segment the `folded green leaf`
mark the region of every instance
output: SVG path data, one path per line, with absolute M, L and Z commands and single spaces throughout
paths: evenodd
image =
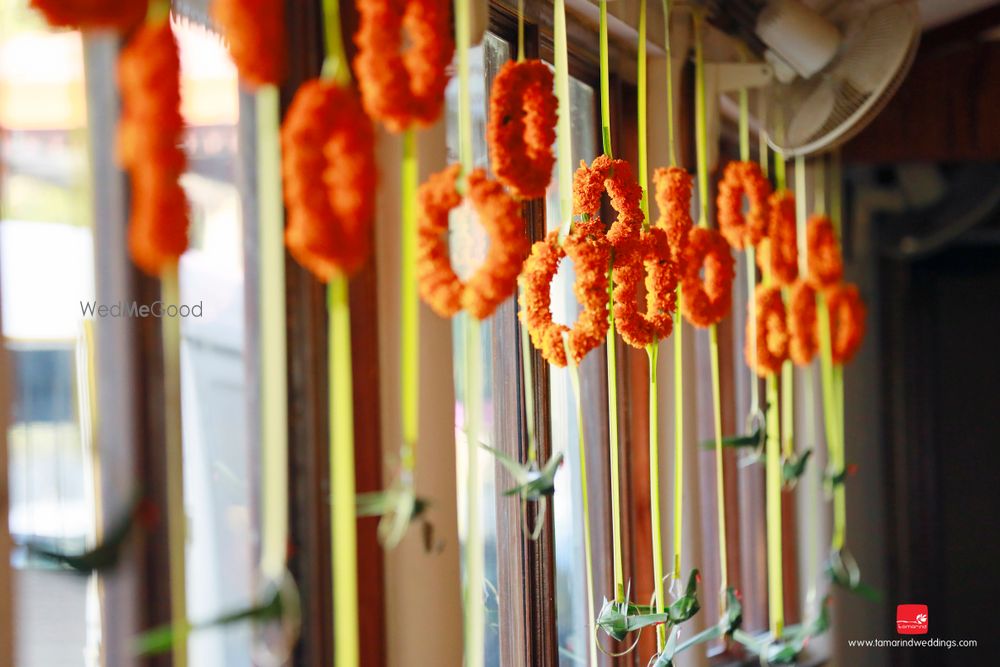
M 812 449 L 807 449 L 800 455 L 784 459 L 782 463 L 782 481 L 784 486 L 793 486 L 804 473 L 806 468 L 807 463 L 812 453 Z
M 110 529 L 106 531 L 101 543 L 90 549 L 77 553 L 63 551 L 37 541 L 29 541 L 25 546 L 29 554 L 65 567 L 81 574 L 88 575 L 95 572 L 105 572 L 112 569 L 118 564 L 128 539 L 138 526 L 151 524 L 154 520 L 154 506 L 139 493 L 136 493 L 127 510 L 120 518 L 113 522 Z
M 383 491 L 359 494 L 356 499 L 357 513 L 359 517 L 381 516 L 378 531 L 379 540 L 383 547 L 390 549 L 396 546 L 402 538 L 411 522 L 422 516 L 430 505 L 429 501 L 416 496 L 412 483 L 397 482 L 394 486 Z
M 597 620 L 597 626 L 616 641 L 624 641 L 629 633 L 649 626 L 670 622 L 669 612 L 656 613 L 652 606 L 605 600 Z
M 668 613 L 671 624 L 678 624 L 687 621 L 697 613 L 700 609 L 700 604 L 697 598 L 697 586 L 700 579 L 700 574 L 698 569 L 693 569 L 689 575 L 685 594 L 679 598 L 668 607 Z
M 846 590 L 873 602 L 881 601 L 881 592 L 861 581 L 860 572 L 852 556 L 843 554 L 835 551 L 831 555 L 826 570 L 833 583 Z
M 751 434 L 725 437 L 721 439 L 721 445 L 725 448 L 763 448 L 765 443 L 766 435 L 766 431 L 762 428 L 758 426 Z M 714 439 L 710 440 L 705 440 L 700 443 L 700 448 L 710 450 L 715 448 L 717 442 Z
M 499 463 L 505 467 L 514 479 L 515 485 L 503 492 L 505 496 L 516 495 L 523 499 L 536 501 L 544 497 L 551 496 L 555 491 L 554 478 L 559 467 L 563 461 L 563 454 L 559 452 L 551 457 L 539 471 L 535 463 L 520 463 L 501 451 L 481 443 L 482 448 L 490 452 Z

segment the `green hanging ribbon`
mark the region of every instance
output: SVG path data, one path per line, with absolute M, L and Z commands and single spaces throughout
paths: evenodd
M 401 463 L 403 470 L 412 473 L 416 467 L 416 452 L 419 436 L 419 296 L 416 275 L 416 244 L 417 234 L 416 195 L 419 181 L 416 132 L 411 127 L 403 134 L 403 153 L 401 177 L 401 193 L 402 199 L 400 304 L 401 324 L 401 388 L 402 448 Z
M 183 445 L 182 434 L 180 349 L 181 341 L 179 317 L 162 318 L 162 338 L 165 411 L 165 442 L 168 546 L 169 558 L 171 625 L 179 630 L 172 635 L 172 667 L 184 667 L 188 664 L 187 645 L 186 545 L 188 520 L 184 503 Z M 163 271 L 161 278 L 161 298 L 166 303 L 181 303 L 177 269 L 177 264 Z
M 330 437 L 329 461 L 331 484 L 331 551 L 333 563 L 334 599 L 334 629 L 335 665 L 348 667 L 360 664 L 360 633 L 358 609 L 357 544 L 355 502 L 354 419 L 351 339 L 348 279 L 342 275 L 336 275 L 328 284 L 328 358 Z
M 772 408 L 767 411 L 766 470 L 766 491 L 768 587 L 769 592 L 768 597 L 770 630 L 773 637 L 778 638 L 782 636 L 784 623 L 783 600 L 783 572 L 781 534 L 782 530 L 781 497 L 780 437 L 777 411 Z M 767 379 L 767 400 L 769 405 L 777 405 L 778 397 L 777 377 L 771 373 Z
M 668 147 L 670 166 L 677 166 L 675 131 L 675 123 L 673 111 L 673 66 L 670 30 L 671 0 L 663 0 L 664 34 L 664 44 L 666 64 L 666 80 L 668 143 Z
M 592 667 L 598 666 L 594 601 L 594 582 L 588 489 L 588 481 L 586 457 L 587 453 L 584 425 L 584 417 L 578 367 L 572 363 L 572 357 L 567 349 L 567 358 L 571 360 L 569 368 L 572 388 L 575 394 L 578 437 L 578 453 L 580 461 L 580 482 L 583 529 L 586 590 L 585 589 L 588 626 L 588 664 Z
M 555 0 L 554 5 L 553 28 L 555 83 L 555 90 L 558 103 L 557 142 L 559 201 L 561 220 L 559 234 L 560 244 L 570 232 L 572 220 L 573 159 L 572 150 L 572 140 L 570 116 L 571 112 L 571 101 L 569 89 L 568 58 L 565 0 Z
M 517 61 L 522 62 L 525 58 L 524 22 L 524 0 L 518 0 L 517 13 L 518 24 L 517 25 Z
M 609 64 L 607 21 L 607 0 L 600 0 L 599 5 L 600 18 L 599 23 L 600 88 L 602 131 L 602 139 L 603 151 L 606 156 L 612 157 L 610 122 Z
M 276 579 L 285 569 L 288 538 L 287 351 L 285 323 L 285 259 L 280 169 L 281 156 L 278 129 L 280 122 L 279 90 L 274 86 L 264 86 L 256 93 L 257 135 L 256 134 L 259 243 L 260 374 L 268 381 L 261 383 L 260 409 L 262 497 L 262 545 L 261 568 L 265 578 Z

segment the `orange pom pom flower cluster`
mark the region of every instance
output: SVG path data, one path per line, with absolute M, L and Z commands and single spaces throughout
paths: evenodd
M 522 287 L 520 317 L 527 327 L 533 344 L 547 361 L 559 367 L 567 366 L 567 347 L 574 365 L 579 364 L 588 352 L 600 345 L 609 327 L 607 308 L 608 298 L 608 267 L 611 255 L 611 249 L 602 225 L 596 219 L 575 223 L 563 245 L 559 246 L 557 229 L 550 232 L 545 239 L 534 244 L 519 279 Z M 551 310 L 551 283 L 557 271 L 560 260 L 567 256 L 574 261 L 576 276 L 574 292 L 583 309 L 572 329 L 564 325 L 554 322 Z
M 252 86 L 258 86 L 280 83 L 284 69 L 284 0 L 213 0 L 211 7 L 212 17 L 228 45 L 229 52 L 238 69 L 241 78 Z
M 450 21 L 450 0 L 355 0 L 360 19 L 359 27 L 354 39 L 358 50 L 354 64 L 364 107 L 371 117 L 383 123 L 390 131 L 399 132 L 413 126 L 428 126 L 440 116 L 448 77 L 447 68 L 451 62 L 454 50 Z
M 728 163 L 724 170 L 723 177 L 718 186 L 717 207 L 717 216 L 720 232 L 733 248 L 740 249 L 750 246 L 756 246 L 768 231 L 769 217 L 769 198 L 772 193 L 771 185 L 756 162 L 734 161 Z M 747 214 L 743 214 L 743 204 L 744 196 L 749 204 Z
M 481 168 L 474 171 L 467 177 L 467 196 L 479 215 L 480 222 L 490 236 L 491 242 L 485 261 L 465 283 L 453 271 L 445 238 L 448 230 L 449 212 L 463 201 L 456 187 L 462 166 L 455 164 L 429 178 L 420 188 L 418 195 L 417 277 L 421 296 L 436 313 L 449 318 L 463 308 L 477 319 L 486 319 L 515 290 L 518 274 L 529 250 L 519 206 L 498 182 L 489 180 Z
M 556 138 L 555 131 L 558 101 L 553 93 L 553 76 L 548 66 L 540 60 L 528 60 L 520 62 L 507 61 L 494 80 L 490 97 L 490 110 L 487 134 L 492 168 L 497 179 L 509 188 L 514 195 L 523 199 L 533 199 L 543 197 L 550 180 L 555 159 L 552 148 Z
M 693 188 L 693 176 L 687 170 L 677 167 L 659 168 L 654 172 L 655 197 L 660 213 L 656 226 L 665 230 L 673 259 L 675 264 L 679 263 L 687 243 L 687 236 L 693 225 L 690 211 Z
M 662 228 L 652 227 L 635 238 L 620 242 L 616 248 L 613 271 L 614 288 L 613 293 L 613 310 L 617 329 L 626 343 L 639 349 L 671 335 L 673 322 L 672 317 L 676 304 L 676 289 L 678 278 L 666 233 Z M 646 292 L 646 312 L 641 312 L 635 299 L 638 285 L 644 280 Z
M 118 71 L 123 109 L 118 132 L 120 162 L 129 174 L 132 188 L 131 211 L 128 240 L 131 257 L 137 266 L 149 275 L 158 275 L 166 268 L 175 264 L 187 247 L 189 218 L 187 199 L 179 181 L 186 167 L 186 157 L 182 149 L 183 121 L 180 110 L 180 64 L 177 43 L 167 19 L 155 24 L 145 24 L 137 32 L 119 56 Z
M 294 258 L 325 283 L 338 274 L 350 275 L 361 267 L 369 254 L 377 175 L 374 151 L 374 131 L 353 90 L 328 80 L 316 79 L 303 84 L 295 95 L 281 130 L 284 188 L 288 219 L 285 236 L 286 244 Z
M 730 311 L 732 298 L 732 283 L 735 276 L 734 261 L 726 241 L 717 231 L 695 226 L 689 233 L 680 269 L 680 278 L 682 290 L 682 313 L 689 322 L 699 327 L 707 327 L 720 321 Z M 700 275 L 704 267 L 704 281 Z
M 54 27 L 80 29 L 105 29 L 110 28 L 125 31 L 139 24 L 147 14 L 147 0 L 30 0 L 31 6 L 40 11 L 49 25 Z

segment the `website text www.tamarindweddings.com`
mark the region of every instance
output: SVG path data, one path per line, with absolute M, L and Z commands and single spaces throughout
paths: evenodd
M 975 648 L 979 645 L 976 639 L 914 638 L 910 638 L 874 639 L 847 639 L 848 647 L 855 648 L 942 648 L 948 649 L 959 648 Z
M 80 301 L 81 314 L 85 318 L 135 318 L 192 317 L 199 318 L 203 317 L 204 310 L 202 301 L 192 304 L 168 304 L 158 300 L 148 304 L 140 303 L 136 301 L 105 304 L 94 301 Z

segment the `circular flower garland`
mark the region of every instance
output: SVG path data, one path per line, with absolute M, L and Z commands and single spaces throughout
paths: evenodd
M 601 344 L 610 325 L 607 312 L 608 286 L 607 266 L 610 260 L 610 247 L 599 220 L 575 222 L 562 247 L 558 242 L 558 230 L 551 231 L 545 239 L 534 244 L 519 279 L 522 288 L 520 317 L 527 327 L 533 344 L 548 362 L 563 368 L 567 364 L 566 347 L 574 363 L 578 365 L 587 353 Z M 583 309 L 572 329 L 554 322 L 551 310 L 551 283 L 557 271 L 560 260 L 568 255 L 575 264 L 576 280 L 574 284 L 574 292 Z M 567 331 L 569 339 L 564 343 L 563 336 Z
M 553 76 L 548 66 L 540 60 L 528 60 L 520 62 L 507 61 L 494 80 L 490 97 L 490 111 L 487 135 L 492 168 L 497 179 L 509 188 L 515 196 L 525 200 L 543 197 L 550 180 L 555 158 L 551 147 L 556 139 L 557 108 L 558 102 L 553 92 Z
M 677 167 L 661 168 L 655 170 L 653 178 L 655 189 L 655 197 L 660 214 L 655 225 L 665 230 L 668 242 L 675 264 L 679 263 L 687 243 L 687 236 L 693 225 L 690 211 L 693 188 L 693 176 L 687 170 Z
M 845 364 L 851 360 L 859 348 L 864 336 L 866 309 L 856 285 L 842 283 L 830 289 L 825 293 L 830 320 L 832 360 L 838 364 Z
M 281 131 L 283 154 L 282 167 L 288 222 L 285 235 L 286 244 L 293 257 L 320 280 L 326 282 L 339 273 L 350 274 L 361 268 L 369 254 L 377 175 L 374 151 L 374 130 L 353 89 L 341 86 L 331 80 L 318 79 L 305 82 L 298 90 L 286 115 Z
M 467 196 L 479 214 L 480 222 L 490 237 L 491 242 L 485 261 L 464 284 L 453 270 L 445 237 L 448 231 L 449 211 L 461 203 L 462 197 L 457 190 L 457 181 L 461 172 L 461 165 L 455 164 L 431 176 L 418 192 L 418 216 L 416 273 L 422 298 L 441 317 L 450 317 L 463 308 L 480 321 L 490 316 L 498 306 L 514 292 L 518 274 L 529 251 L 529 243 L 525 233 L 519 205 L 498 182 L 489 180 L 482 169 L 475 170 L 467 177 Z
M 769 198 L 773 191 L 770 184 L 757 163 L 744 161 L 732 161 L 727 164 L 718 187 L 717 206 L 717 216 L 720 232 L 733 248 L 738 250 L 748 246 L 756 246 L 766 233 L 769 221 Z M 749 205 L 749 211 L 744 215 L 743 209 L 744 194 Z
M 717 231 L 695 226 L 687 235 L 687 243 L 680 266 L 680 278 L 682 290 L 681 312 L 694 326 L 707 327 L 718 322 L 727 314 L 731 306 L 732 292 L 732 282 L 735 276 L 734 261 L 727 242 Z M 700 276 L 704 266 L 704 281 Z
M 614 282 L 613 303 L 616 327 L 624 340 L 632 346 L 641 349 L 652 342 L 669 337 L 672 331 L 672 315 L 676 305 L 676 288 L 678 280 L 676 266 L 671 258 L 671 251 L 665 230 L 653 226 L 638 238 L 623 242 L 622 246 L 615 249 L 615 259 L 612 273 Z M 641 312 L 636 302 L 636 287 L 644 278 L 646 291 L 646 312 Z
M 186 167 L 186 156 L 181 147 L 184 125 L 180 110 L 180 63 L 177 44 L 168 19 L 157 23 L 143 24 L 120 54 L 118 65 L 118 75 L 123 107 L 118 133 L 120 162 L 130 175 L 132 192 L 128 240 L 131 257 L 137 266 L 149 275 L 159 275 L 165 267 L 176 263 L 187 247 L 189 218 L 187 198 L 179 180 Z
M 792 285 L 789 291 L 788 318 L 788 330 L 790 337 L 790 345 L 789 350 L 791 359 L 798 365 L 804 366 L 809 364 L 818 350 L 816 298 L 816 292 L 808 283 L 800 277 Z
M 97 29 L 112 28 L 120 30 L 126 30 L 139 24 L 147 14 L 147 0 L 31 0 L 30 5 L 42 13 L 47 23 L 53 27 L 81 29 Z
M 758 265 L 764 273 L 769 275 L 779 286 L 788 286 L 795 280 L 798 274 L 796 235 L 796 215 L 794 195 L 790 191 L 782 190 L 771 195 L 769 199 L 769 221 L 767 237 L 762 240 L 758 248 Z
M 280 83 L 284 69 L 284 2 L 280 0 L 213 0 L 211 7 L 212 18 L 219 28 L 228 45 L 228 50 L 242 78 L 253 86 L 259 86 Z
M 788 358 L 789 336 L 786 327 L 786 312 L 780 287 L 773 285 L 761 285 L 756 286 L 754 298 L 755 302 L 753 309 L 748 309 L 748 313 L 756 313 L 756 320 L 752 323 L 748 317 L 745 353 L 748 365 L 761 377 L 779 372 L 784 361 Z M 752 324 L 756 325 L 756 342 L 752 336 L 753 330 Z M 756 368 L 754 364 L 754 344 L 756 348 Z
M 451 62 L 454 50 L 449 12 L 451 3 L 447 0 L 355 0 L 359 16 L 359 27 L 354 39 L 359 50 L 353 62 L 364 107 L 370 116 L 380 121 L 391 131 L 400 132 L 413 125 L 428 126 L 440 116 L 448 76 L 447 69 Z
M 573 208 L 574 220 L 585 221 L 591 220 L 598 221 L 602 195 L 606 190 L 612 207 L 617 213 L 617 218 L 607 231 L 607 237 L 612 246 L 617 247 L 625 241 L 638 238 L 642 226 L 643 216 L 640 202 L 642 194 L 640 187 L 633 177 L 631 165 L 626 161 L 602 155 L 594 159 L 589 167 L 583 161 L 574 176 L 573 193 Z
M 808 271 L 807 280 L 814 289 L 819 290 L 831 287 L 839 283 L 843 276 L 843 264 L 840 250 L 833 225 L 829 217 L 822 215 L 812 215 L 808 221 L 807 232 Z

